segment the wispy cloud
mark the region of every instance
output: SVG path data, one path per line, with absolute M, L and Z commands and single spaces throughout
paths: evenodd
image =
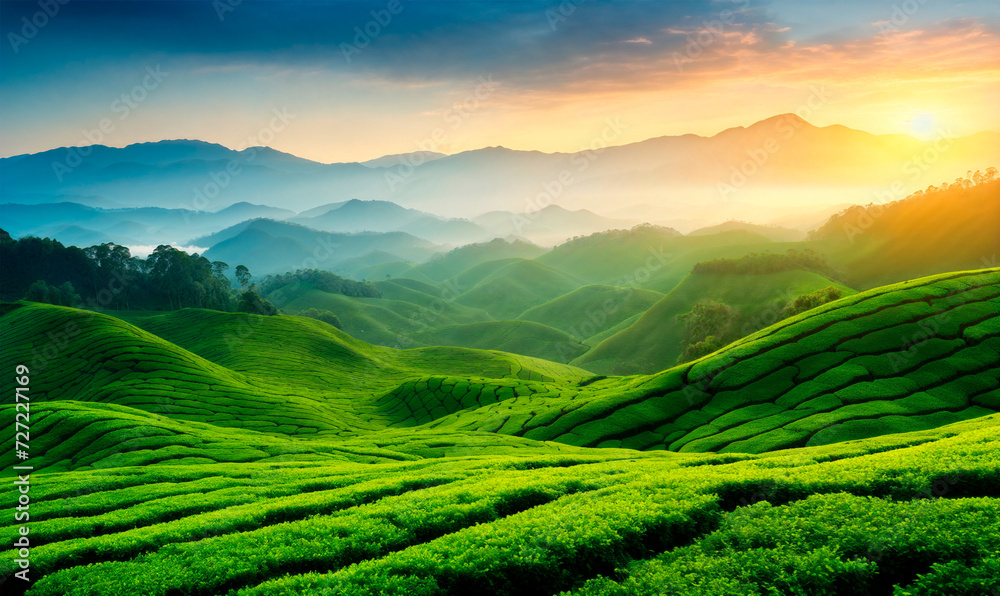
M 190 135 L 221 141 L 260 128 L 256 119 L 276 105 L 293 105 L 301 116 L 296 129 L 281 136 L 282 149 L 326 162 L 408 150 L 412 139 L 426 136 L 428 124 L 468 96 L 477 76 L 491 74 L 503 87 L 463 125 L 462 138 L 471 145 L 531 143 L 548 150 L 572 148 L 573 136 L 609 115 L 630 115 L 644 125 L 630 128 L 630 134 L 649 136 L 675 132 L 706 132 L 788 110 L 809 85 L 833 85 L 839 94 L 823 115 L 857 126 L 868 126 L 892 93 L 934 105 L 927 107 L 971 124 L 981 99 L 997 93 L 998 16 L 982 1 L 945 9 L 927 3 L 900 26 L 893 22 L 892 7 L 852 0 L 834 5 L 771 0 L 766 3 L 699 0 L 666 3 L 637 1 L 580 3 L 564 20 L 551 22 L 547 15 L 559 2 L 408 2 L 348 63 L 341 45 L 353 43 L 385 2 L 242 2 L 221 21 L 208 2 L 90 2 L 68 3 L 46 29 L 14 56 L 8 44 L 0 48 L 1 127 L 9 154 L 47 148 L 104 118 L 114 97 L 134 86 L 133 74 L 156 62 L 172 73 L 170 83 L 118 129 L 114 144 Z M 37 8 L 37 3 L 0 2 L 0 23 L 15 23 Z M 982 128 L 1000 128 L 996 111 L 975 116 Z

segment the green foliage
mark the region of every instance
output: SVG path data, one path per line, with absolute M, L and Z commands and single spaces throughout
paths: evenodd
M 831 286 L 831 280 L 816 273 L 797 270 L 757 275 L 704 273 L 685 277 L 681 283 L 647 310 L 632 323 L 596 344 L 593 349 L 572 363 L 602 374 L 650 374 L 711 352 L 704 351 L 749 335 L 783 319 L 785 306 L 796 296 L 813 292 Z M 733 309 L 727 331 L 695 335 L 692 339 L 686 340 L 688 332 L 684 315 L 693 311 L 698 302 L 710 301 L 727 305 Z M 685 346 L 697 344 L 713 334 L 717 341 L 684 355 Z M 833 285 L 846 295 L 854 293 L 851 289 L 839 284 Z
M 121 313 L 121 319 L 59 306 L 23 302 L 0 307 L 0 338 L 8 358 L 31 367 L 32 573 L 28 596 L 55 594 L 554 594 L 717 594 L 970 593 L 993 589 L 1000 532 L 1000 417 L 990 405 L 999 386 L 1000 270 L 946 274 L 849 296 L 787 319 L 696 361 L 649 376 L 609 377 L 554 363 L 500 352 L 441 347 L 398 350 L 366 344 L 319 320 L 187 309 L 166 313 Z M 0 415 L 14 418 L 13 377 L 0 378 Z M 7 576 L 18 568 L 11 550 L 0 556 L 0 572 Z M 13 543 L 19 524 L 0 525 L 0 542 Z M 16 501 L 17 486 L 0 486 L 0 501 Z M 16 429 L 5 425 L 0 440 L 11 445 Z M 11 450 L 0 453 L 0 466 L 16 464 Z M 913 343 L 914 325 L 929 336 Z
M 335 314 L 328 310 L 319 310 L 315 308 L 308 308 L 310 309 L 289 313 L 292 314 L 313 318 L 322 321 L 339 329 L 343 329 L 343 324 L 339 318 Z
M 843 297 L 843 292 L 838 288 L 833 286 L 829 286 L 811 293 L 800 295 L 788 305 L 784 308 L 783 315 L 787 317 L 796 315 L 826 303 L 839 299 Z
M 588 348 L 581 343 L 574 336 L 538 323 L 526 321 L 497 321 L 461 325 L 443 326 L 413 334 L 412 338 L 423 345 L 443 345 L 483 349 L 499 350 L 548 360 L 561 363 L 567 363 L 583 354 Z
M 0 298 L 7 300 L 16 300 L 24 297 L 30 286 L 40 280 L 46 282 L 47 286 L 58 286 L 68 281 L 78 291 L 89 297 L 93 297 L 98 287 L 93 278 L 97 267 L 82 249 L 73 246 L 67 247 L 52 239 L 29 237 L 15 240 L 5 233 L 5 239 L 0 244 L 0 262 L 4 263 L 0 271 Z
M 230 310 L 232 302 L 230 282 L 215 274 L 218 269 L 204 257 L 197 255 L 191 255 L 167 245 L 161 245 L 154 250 L 141 266 L 141 271 L 146 271 L 147 282 L 159 295 L 167 298 L 168 309 L 189 307 L 210 308 L 221 310 Z
M 241 264 L 236 267 L 235 272 L 235 276 L 241 287 L 245 292 L 249 284 L 251 277 L 249 270 L 246 266 Z
M 532 321 L 550 326 L 570 334 L 581 340 L 586 339 L 616 326 L 626 319 L 639 315 L 664 296 L 660 293 L 633 287 L 617 287 L 601 285 L 588 285 L 568 293 L 553 300 L 527 310 L 517 318 Z
M 997 514 L 1000 509 L 996 499 L 966 499 L 896 503 L 881 499 L 834 494 L 814 496 L 779 508 L 765 501 L 742 508 L 727 516 L 719 528 L 694 544 L 629 567 L 628 578 L 620 583 L 604 580 L 592 582 L 575 594 L 659 594 L 665 591 L 687 594 L 824 594 L 869 593 L 879 585 L 895 587 L 895 595 L 929 593 L 921 590 L 944 584 L 956 590 L 942 593 L 967 593 L 992 583 L 982 571 L 974 571 L 968 567 L 993 551 L 1000 532 Z M 914 570 L 933 566 L 935 571 L 917 581 L 915 593 L 899 586 L 910 578 Z M 955 573 L 946 584 L 940 574 L 946 569 Z
M 706 274 L 704 273 L 755 275 L 797 270 L 812 271 L 836 279 L 840 276 L 830 266 L 824 256 L 809 249 L 788 249 L 785 254 L 769 253 L 752 253 L 736 259 L 716 259 L 697 263 L 692 270 L 692 274 Z
M 682 341 L 683 351 L 677 363 L 687 362 L 701 357 L 719 349 L 732 340 L 732 328 L 736 315 L 735 310 L 728 305 L 709 300 L 704 300 L 695 304 L 691 312 L 677 317 L 685 323 L 685 333 Z
M 30 286 L 24 298 L 29 301 L 45 303 L 62 306 L 77 306 L 82 302 L 80 296 L 76 292 L 71 283 L 67 281 L 58 286 L 50 286 L 43 280 L 38 280 Z
M 270 302 L 262 298 L 253 290 L 248 290 L 242 294 L 236 308 L 237 312 L 269 316 L 273 316 L 278 314 L 277 308 Z
M 268 594 L 554 593 L 581 585 L 576 594 L 657 594 L 665 591 L 696 594 L 819 593 L 969 593 L 992 585 L 1000 523 L 997 416 L 934 431 L 755 456 L 682 455 L 593 450 L 558 456 L 537 448 L 520 454 L 452 457 L 371 464 L 293 460 L 267 463 L 177 465 L 167 462 L 141 467 L 33 475 L 33 584 L 28 594 L 163 594 L 192 591 Z M 0 558 L 0 572 L 15 569 L 11 553 Z M 0 536 L 11 539 L 17 527 L 5 526 Z M 0 499 L 17 494 L 13 487 L 0 491 Z M 331 443 L 313 442 L 316 451 L 329 449 Z
M 293 294 L 301 287 L 306 287 L 324 292 L 356 297 L 380 297 L 381 294 L 375 285 L 370 282 L 359 282 L 341 277 L 329 272 L 313 269 L 307 269 L 275 275 L 267 275 L 260 284 L 260 294 L 266 295 L 276 292 L 280 292 L 284 294 Z

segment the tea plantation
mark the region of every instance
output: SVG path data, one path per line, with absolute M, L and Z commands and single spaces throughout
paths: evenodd
M 31 459 L 21 462 L 9 448 L 0 453 L 0 465 L 31 465 L 30 582 L 15 579 L 15 551 L 0 555 L 0 590 L 5 594 L 55 595 L 508 594 L 513 595 L 744 594 L 988 594 L 1000 592 L 1000 345 L 1000 269 L 939 275 L 858 293 L 780 322 L 702 359 L 652 375 L 606 378 L 572 366 L 501 352 L 439 347 L 400 350 L 369 345 L 317 320 L 288 316 L 266 317 L 201 310 L 123 314 L 124 318 L 26 302 L 1 306 L 0 331 L 4 364 L 24 363 L 30 370 L 30 409 L 14 404 L 13 374 L 2 377 L 0 416 L 30 413 Z M 17 486 L 0 485 L 0 541 L 12 545 L 23 522 L 14 522 Z M 0 439 L 12 446 L 15 425 L 4 424 Z

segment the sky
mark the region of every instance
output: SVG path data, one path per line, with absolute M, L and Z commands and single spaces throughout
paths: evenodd
M 58 0 L 22 2 L 0 1 L 0 157 L 93 143 L 115 146 L 166 139 L 199 139 L 237 148 L 260 144 L 320 162 L 351 162 L 422 149 L 450 153 L 491 146 L 548 152 L 581 150 L 600 138 L 610 144 L 623 144 L 660 136 L 692 133 L 706 136 L 782 113 L 796 113 L 817 126 L 840 124 L 878 134 L 910 134 L 924 139 L 1000 129 L 1000 2 L 976 0 L 849 0 L 837 2 L 730 0 L 600 2 L 596 0 L 481 2 L 398 0 L 320 2 L 232 0 L 116 1 Z

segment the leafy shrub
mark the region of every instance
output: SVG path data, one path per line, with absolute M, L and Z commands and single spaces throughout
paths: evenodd
M 341 277 L 330 272 L 313 269 L 307 269 L 275 275 L 267 275 L 260 284 L 260 290 L 262 294 L 266 295 L 285 286 L 307 285 L 324 292 L 339 294 L 351 297 L 364 297 L 379 298 L 383 295 L 372 282 L 361 282 Z
M 278 314 L 277 308 L 270 302 L 262 298 L 254 290 L 248 290 L 242 294 L 237 307 L 236 311 L 268 316 L 273 316 Z
M 343 329 L 343 325 L 338 316 L 328 310 L 320 310 L 313 307 L 308 309 L 292 313 L 297 315 L 316 319 L 324 322 L 338 329 Z
M 731 306 L 711 300 L 704 300 L 695 304 L 692 311 L 677 318 L 686 322 L 685 336 L 682 341 L 683 351 L 678 358 L 678 363 L 689 362 L 722 348 L 734 338 L 732 327 L 737 315 L 736 311 Z
M 784 308 L 783 313 L 783 317 L 789 317 L 812 309 L 827 303 L 841 298 L 844 295 L 840 289 L 833 286 L 829 286 L 811 293 L 800 295 Z
M 38 280 L 29 287 L 25 297 L 26 300 L 36 302 L 45 303 L 62 306 L 76 306 L 82 302 L 80 295 L 77 294 L 71 283 L 67 281 L 58 286 L 54 285 L 50 286 L 43 280 Z

